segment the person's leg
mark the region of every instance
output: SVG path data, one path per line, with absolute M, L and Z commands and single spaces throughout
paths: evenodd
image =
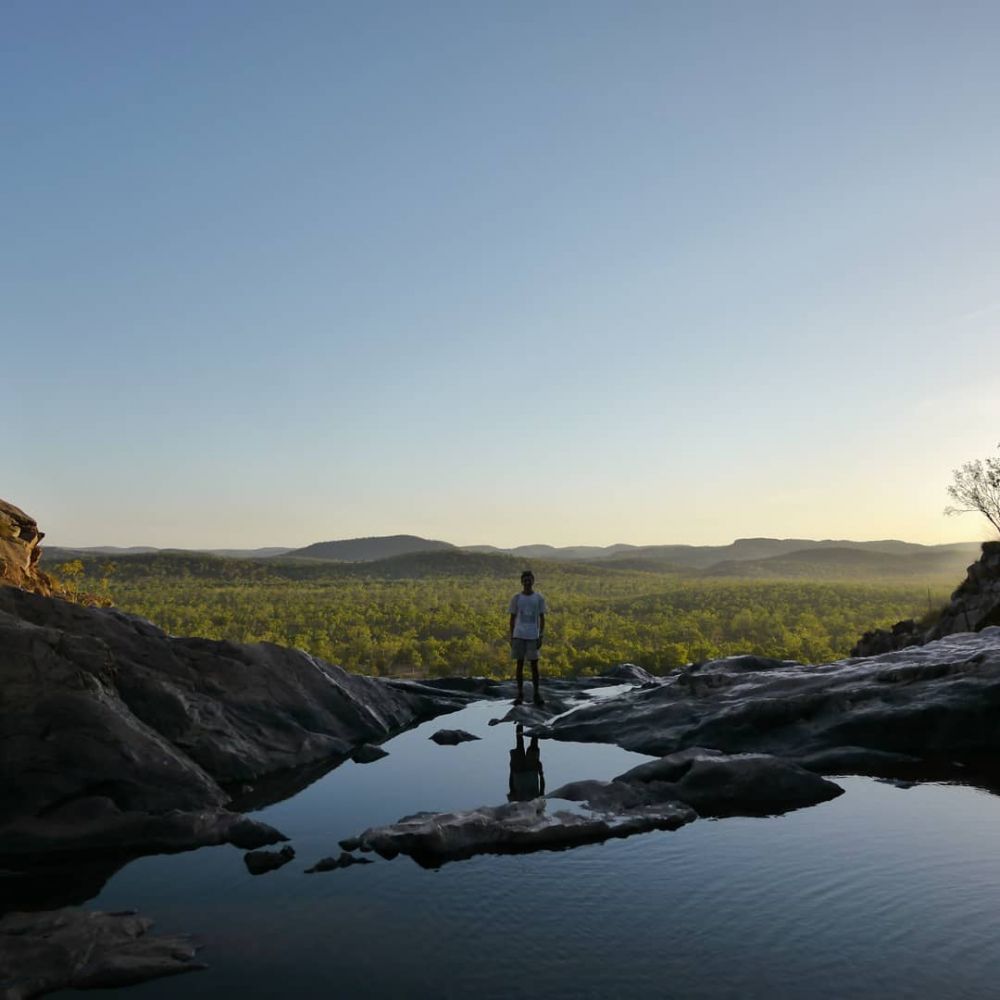
M 517 659 L 516 666 L 516 682 L 517 688 L 516 703 L 521 703 L 523 700 L 523 683 L 524 661 L 523 657 Z
M 530 661 L 533 689 L 533 699 L 536 704 L 542 704 L 543 700 L 540 692 L 539 677 L 539 663 L 538 658 Z

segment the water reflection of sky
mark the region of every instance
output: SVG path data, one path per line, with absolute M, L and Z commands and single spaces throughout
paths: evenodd
M 370 765 L 344 764 L 290 800 L 259 813 L 291 837 L 298 858 L 279 871 L 253 879 L 245 872 L 241 853 L 229 846 L 136 861 L 115 876 L 91 906 L 108 909 L 137 908 L 164 929 L 194 932 L 206 945 L 207 972 L 145 984 L 130 990 L 135 997 L 343 997 L 617 997 L 955 997 L 992 995 L 1000 970 L 992 932 L 1000 911 L 1000 799 L 971 788 L 924 785 L 906 791 L 865 778 L 841 779 L 847 794 L 830 803 L 774 819 L 726 819 L 562 852 L 478 857 L 428 872 L 405 858 L 321 874 L 302 874 L 318 857 L 338 852 L 338 839 L 416 811 L 464 808 L 506 801 L 514 726 L 486 724 L 507 706 L 483 703 L 401 735 L 386 745 L 391 756 Z M 644 758 L 614 747 L 541 742 L 547 789 L 581 778 L 611 778 Z M 441 748 L 426 738 L 441 726 L 468 729 L 482 740 Z

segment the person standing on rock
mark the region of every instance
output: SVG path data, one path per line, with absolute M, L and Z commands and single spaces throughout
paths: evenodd
M 542 644 L 545 625 L 546 604 L 543 596 L 533 590 L 534 576 L 530 570 L 525 570 L 521 575 L 522 590 L 511 598 L 509 606 L 509 632 L 512 657 L 516 662 L 517 695 L 513 704 L 523 704 L 523 681 L 524 663 L 527 658 L 531 666 L 534 700 L 535 705 L 544 704 L 540 691 L 539 680 L 539 650 Z

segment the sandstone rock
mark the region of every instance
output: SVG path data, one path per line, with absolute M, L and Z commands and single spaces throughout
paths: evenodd
M 1000 628 L 990 627 L 977 634 L 957 634 L 925 645 L 863 659 L 850 659 L 814 666 L 742 658 L 716 661 L 666 678 L 656 687 L 635 689 L 611 699 L 593 702 L 550 722 L 546 734 L 562 740 L 615 743 L 627 749 L 660 756 L 689 747 L 709 747 L 729 753 L 765 753 L 795 760 L 840 747 L 851 747 L 917 757 L 995 754 L 1000 748 Z
M 953 593 L 949 602 L 933 622 L 923 626 L 911 620 L 898 622 L 889 629 L 876 629 L 865 633 L 851 651 L 852 656 L 870 656 L 923 644 L 955 633 L 979 631 L 990 626 L 1000 626 L 1000 542 L 985 542 L 982 546 L 980 559 L 968 567 L 966 578 Z
M 548 693 L 542 705 L 535 704 L 531 699 L 526 699 L 521 705 L 513 705 L 503 716 L 489 720 L 490 726 L 510 722 L 518 722 L 528 725 L 542 725 L 555 716 L 561 714 L 579 702 L 569 698 L 562 698 Z
M 50 577 L 36 566 L 41 553 L 39 544 L 44 535 L 38 528 L 36 521 L 20 509 L 0 498 L 0 584 L 7 584 L 45 595 L 57 593 L 58 589 Z
M 657 683 L 658 679 L 640 666 L 630 663 L 621 663 L 603 672 L 600 676 L 602 678 L 611 679 L 622 682 L 632 682 L 642 684 Z
M 285 836 L 269 825 L 223 809 L 196 811 L 171 810 L 163 813 L 152 813 L 139 810 L 120 811 L 111 803 L 109 808 L 86 816 L 87 799 L 76 799 L 55 811 L 38 816 L 17 817 L 0 828 L 0 844 L 6 862 L 36 864 L 45 854 L 70 850 L 77 852 L 108 852 L 127 849 L 130 853 L 169 853 L 197 847 L 230 843 L 242 849 L 252 849 L 287 840 Z
M 119 987 L 159 977 L 207 968 L 195 961 L 196 949 L 185 936 L 156 936 L 147 934 L 152 922 L 132 913 L 106 913 L 69 908 L 40 913 L 10 913 L 0 919 L 0 989 L 5 1000 L 21 1000 L 65 988 L 85 989 Z
M 425 867 L 437 867 L 446 862 L 467 858 L 483 853 L 520 853 L 541 850 L 558 850 L 656 829 L 674 829 L 696 818 L 693 811 L 675 802 L 642 805 L 629 811 L 585 814 L 564 810 L 548 812 L 546 798 L 449 813 L 419 813 L 387 826 L 365 830 L 359 837 L 343 842 L 388 858 L 406 854 Z
M 216 842 L 223 831 L 237 831 L 240 820 L 225 809 L 230 797 L 225 789 L 316 762 L 344 759 L 357 744 L 380 739 L 457 706 L 451 695 L 401 691 L 371 678 L 356 676 L 301 652 L 268 644 L 249 645 L 172 637 L 144 620 L 110 609 L 85 607 L 10 587 L 0 587 L 0 742 L 0 855 L 97 848 L 174 849 Z
M 479 740 L 480 737 L 469 733 L 463 730 L 450 730 L 442 729 L 431 735 L 429 739 L 440 745 L 454 746 L 464 742 Z
M 843 791 L 839 786 L 790 762 L 763 754 L 727 755 L 700 748 L 691 748 L 639 766 L 609 782 L 587 781 L 572 783 L 550 793 L 550 797 L 584 802 L 591 808 L 619 813 L 664 802 L 683 803 L 703 817 L 774 815 L 817 804 L 839 796 Z
M 292 847 L 287 846 L 279 850 L 273 851 L 263 850 L 247 852 L 244 856 L 244 862 L 251 875 L 260 875 L 278 869 L 293 860 L 296 854 Z

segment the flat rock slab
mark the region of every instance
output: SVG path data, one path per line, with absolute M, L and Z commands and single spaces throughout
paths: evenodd
M 196 949 L 187 937 L 175 935 L 149 935 L 151 921 L 131 913 L 108 913 L 72 908 L 32 913 L 10 913 L 0 919 L 0 995 L 6 1000 L 21 1000 L 65 988 L 87 989 L 125 986 L 164 976 L 196 971 L 207 967 L 195 961 Z
M 463 730 L 448 730 L 442 729 L 431 735 L 429 739 L 440 745 L 454 746 L 464 742 L 474 741 L 482 738 Z
M 341 843 L 390 858 L 406 854 L 425 867 L 438 867 L 444 863 L 486 853 L 502 854 L 564 849 L 657 829 L 674 829 L 697 818 L 694 811 L 676 801 L 648 804 L 621 814 L 586 814 L 565 810 L 549 811 L 550 803 L 543 797 L 534 800 L 446 813 L 419 813 L 387 826 L 368 829 L 358 836 Z
M 844 794 L 840 786 L 787 760 L 763 754 L 728 755 L 696 749 L 665 756 L 659 761 L 641 765 L 616 778 L 614 783 L 655 790 L 656 795 L 678 800 L 692 807 L 699 815 L 708 817 L 777 815 L 792 810 L 816 805 Z
M 250 851 L 244 855 L 244 862 L 251 875 L 260 875 L 278 869 L 293 860 L 296 854 L 292 847 L 287 846 L 279 850 L 270 851 L 266 850 Z
M 989 627 L 978 633 L 957 634 L 923 645 L 864 659 L 847 659 L 819 665 L 804 665 L 758 657 L 734 657 L 685 668 L 654 685 L 633 689 L 610 699 L 597 700 L 551 722 L 538 733 L 561 740 L 610 743 L 658 757 L 690 746 L 713 747 L 728 753 L 760 753 L 821 763 L 822 754 L 837 747 L 926 758 L 961 759 L 963 755 L 994 755 L 1000 751 L 1000 627 Z M 831 758 L 831 773 L 845 765 Z

